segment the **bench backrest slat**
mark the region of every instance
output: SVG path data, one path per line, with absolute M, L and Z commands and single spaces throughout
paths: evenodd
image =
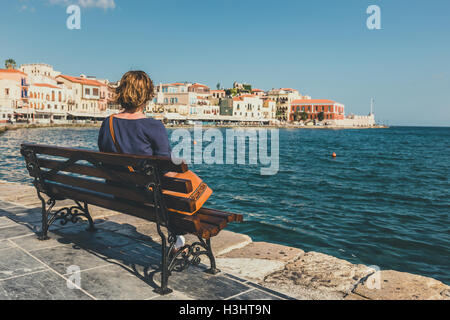
M 118 199 L 136 202 L 142 204 L 153 204 L 153 193 L 150 191 L 145 191 L 144 188 L 138 188 L 131 185 L 105 183 L 96 181 L 92 179 L 87 179 L 79 177 L 70 176 L 65 174 L 50 174 L 44 171 L 43 176 L 47 184 L 49 182 L 55 182 L 69 186 L 81 188 L 88 192 L 101 193 L 107 195 L 113 196 Z M 163 195 L 166 201 L 170 201 L 171 205 L 171 208 L 182 211 L 187 211 L 192 212 L 194 209 L 194 203 L 186 198 L 172 197 L 167 195 Z
M 85 150 L 67 148 L 32 144 L 23 144 L 22 146 L 28 147 L 34 150 L 38 154 L 42 154 L 66 158 L 70 158 L 76 156 L 81 156 L 85 158 L 90 157 L 95 160 L 107 164 L 121 166 L 134 166 L 138 167 L 143 160 L 149 161 L 153 164 L 157 165 L 160 170 L 164 171 L 179 172 L 179 173 L 188 171 L 187 166 L 184 162 L 178 165 L 173 163 L 170 158 L 157 156 L 143 156 L 124 154 L 107 153 Z
M 105 171 L 90 165 L 83 165 L 74 163 L 61 170 L 61 171 L 101 178 L 116 182 L 136 184 L 139 185 L 144 185 L 149 182 L 148 177 L 137 174 L 124 171 L 111 170 Z M 171 178 L 164 176 L 161 181 L 162 187 L 165 190 L 173 191 L 183 193 L 188 193 L 192 192 L 192 184 L 190 180 Z M 62 166 L 63 161 L 44 159 L 38 159 L 38 163 L 41 168 L 54 169 Z
M 162 167 L 182 171 L 188 168 L 184 165 L 174 165 L 170 158 L 101 153 L 93 151 L 29 144 L 23 144 L 21 148 L 33 151 L 35 155 L 44 183 L 53 182 L 70 187 L 76 187 L 88 193 L 99 193 L 113 197 L 118 201 L 133 201 L 139 204 L 154 204 L 154 198 L 153 193 L 145 191 L 157 184 L 158 180 L 153 171 L 148 174 L 139 170 L 143 165 L 152 167 L 158 171 Z M 166 177 L 158 173 L 162 189 L 175 192 L 188 193 L 192 191 L 192 183 L 188 180 Z M 175 197 L 164 193 L 163 197 L 172 209 L 185 212 L 195 212 L 195 201 L 186 197 Z M 132 173 L 126 168 L 132 164 L 135 169 Z M 49 159 L 48 156 L 56 157 L 60 160 Z

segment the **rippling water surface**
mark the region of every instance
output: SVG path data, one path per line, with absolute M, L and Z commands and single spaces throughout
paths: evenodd
M 208 206 L 244 214 L 246 222 L 242 224 L 230 224 L 230 230 L 248 234 L 256 241 L 269 241 L 330 254 L 350 261 L 429 276 L 450 284 L 450 193 L 449 180 L 450 158 L 450 128 L 393 127 L 389 129 L 369 130 L 280 130 L 280 172 L 273 176 L 261 176 L 258 166 L 228 165 L 193 165 L 194 170 L 215 190 Z M 19 144 L 25 141 L 56 145 L 96 149 L 97 129 L 80 129 L 54 128 L 9 131 L 0 136 L 0 179 L 31 183 L 19 153 Z M 338 156 L 334 160 L 330 155 L 335 151 Z

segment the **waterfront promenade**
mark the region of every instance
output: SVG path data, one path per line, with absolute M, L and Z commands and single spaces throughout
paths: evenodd
M 91 211 L 99 231 L 93 234 L 84 231 L 86 223 L 51 226 L 51 240 L 43 242 L 37 240 L 36 235 L 40 228 L 40 202 L 33 187 L 16 183 L 0 181 L 0 299 L 247 299 L 251 300 L 306 299 L 450 299 L 450 287 L 437 280 L 412 274 L 388 270 L 378 271 L 364 265 L 357 265 L 318 252 L 305 252 L 300 249 L 263 242 L 254 242 L 246 235 L 224 231 L 212 240 L 213 250 L 217 256 L 217 264 L 223 272 L 215 277 L 202 272 L 202 265 L 189 272 L 175 273 L 170 279 L 170 285 L 174 290 L 172 294 L 162 297 L 154 293 L 153 289 L 158 282 L 159 240 L 154 223 L 92 206 Z M 79 266 L 81 273 L 81 288 L 69 289 L 67 285 L 68 268 L 73 265 Z
M 370 127 L 364 127 L 328 126 L 304 126 L 292 124 L 276 125 L 253 126 L 241 124 L 240 125 L 236 124 L 232 125 L 228 124 L 203 124 L 202 126 L 206 128 L 208 127 L 241 128 L 269 128 L 312 129 L 333 129 L 337 130 L 342 129 L 379 129 L 388 128 L 387 126 L 381 125 L 377 125 Z M 102 121 L 96 121 L 98 122 L 84 123 L 73 123 L 43 124 L 34 123 L 30 124 L 23 123 L 17 124 L 0 124 L 0 134 L 1 134 L 9 130 L 13 130 L 33 128 L 40 128 L 63 127 L 100 127 Z M 191 128 L 195 126 L 193 125 L 168 124 L 164 125 L 168 128 Z

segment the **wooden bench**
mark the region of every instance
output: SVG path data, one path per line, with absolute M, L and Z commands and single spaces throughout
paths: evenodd
M 169 190 L 184 193 L 192 193 L 192 186 L 189 180 L 165 177 L 162 172 L 184 172 L 188 169 L 186 164 L 175 165 L 169 158 L 106 153 L 77 149 L 31 144 L 21 144 L 21 153 L 24 157 L 29 174 L 33 177 L 38 196 L 42 203 L 42 229 L 38 239 L 44 240 L 48 239 L 48 230 L 51 224 L 57 220 L 64 224 L 68 222 L 76 223 L 83 216 L 89 221 L 89 231 L 95 231 L 94 222 L 90 214 L 88 205 L 94 205 L 155 222 L 162 242 L 161 285 L 155 291 L 161 294 L 173 292 L 168 287 L 168 279 L 172 271 L 181 271 L 192 265 L 199 265 L 201 255 L 208 256 L 211 267 L 206 271 L 213 274 L 219 273 L 211 247 L 210 239 L 215 236 L 231 222 L 239 222 L 244 219 L 241 215 L 203 207 L 191 216 L 167 211 L 165 203 L 170 203 L 171 208 L 192 212 L 196 210 L 193 200 L 165 195 L 162 190 Z M 199 240 L 177 251 L 173 250 L 177 235 L 194 234 Z M 57 200 L 74 200 L 74 206 L 54 209 Z M 124 170 L 127 166 L 133 166 L 135 173 Z M 161 227 L 167 228 L 167 235 L 162 231 Z M 49 199 L 44 199 L 44 193 Z

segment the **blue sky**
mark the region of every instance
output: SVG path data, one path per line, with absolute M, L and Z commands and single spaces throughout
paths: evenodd
M 13 57 L 18 63 L 45 62 L 66 74 L 75 75 L 84 74 L 116 80 L 129 69 L 141 69 L 149 73 L 156 83 L 172 81 L 196 81 L 215 87 L 218 82 L 227 88 L 235 81 L 251 83 L 256 88 L 292 87 L 315 98 L 328 98 L 346 104 L 346 113 L 365 114 L 369 112 L 370 98 L 374 96 L 376 119 L 391 125 L 417 125 L 450 126 L 450 1 L 383 0 L 293 0 L 277 1 L 255 0 L 227 1 L 205 0 L 187 1 L 121 0 L 10 0 L 2 3 L 0 14 L 0 61 Z M 66 9 L 69 3 L 81 4 L 81 30 L 67 30 L 66 25 Z M 374 4 L 380 5 L 382 30 L 369 31 L 366 26 L 366 7 Z

